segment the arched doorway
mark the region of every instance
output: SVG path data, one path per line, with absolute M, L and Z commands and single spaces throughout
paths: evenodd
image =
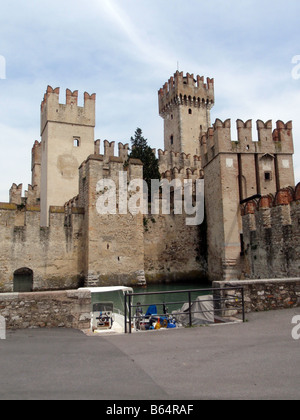
M 33 272 L 31 269 L 27 268 L 20 268 L 14 272 L 13 287 L 13 291 L 18 293 L 23 292 L 32 292 L 33 290 Z

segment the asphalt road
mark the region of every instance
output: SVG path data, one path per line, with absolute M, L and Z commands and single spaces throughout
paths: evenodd
M 294 315 L 300 315 L 300 308 L 292 310 L 287 310 L 248 314 L 246 323 L 240 324 L 135 333 L 131 335 L 103 336 L 89 337 L 80 331 L 61 329 L 48 330 L 44 329 L 23 330 L 8 332 L 6 340 L 0 340 L 0 400 L 101 400 L 105 401 L 120 400 L 144 400 L 153 401 L 170 400 L 263 399 L 277 400 L 281 399 L 300 400 L 300 340 L 294 340 L 291 333 L 294 326 L 291 322 Z

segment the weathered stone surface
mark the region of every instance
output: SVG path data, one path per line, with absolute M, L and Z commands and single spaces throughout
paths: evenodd
M 43 327 L 53 328 L 60 327 L 80 329 L 84 329 L 89 328 L 91 317 L 90 313 L 91 309 L 91 292 L 81 290 L 79 291 L 67 291 L 28 293 L 17 294 L 17 293 L 0 294 L 0 315 L 5 318 L 7 328 L 11 329 Z
M 288 308 L 300 306 L 300 301 L 298 296 L 298 292 L 300 284 L 300 278 L 291 278 L 287 279 L 283 278 L 281 279 L 266 279 L 254 280 L 232 281 L 223 281 L 221 282 L 217 281 L 213 282 L 213 287 L 217 288 L 236 287 L 242 287 L 244 291 L 245 311 L 249 312 L 271 310 Z M 229 301 L 226 306 L 230 305 Z
M 245 254 L 244 259 L 244 276 L 247 278 L 272 278 L 295 277 L 299 275 L 300 271 L 300 208 L 299 201 L 293 199 L 294 193 L 292 187 L 288 191 L 291 196 L 290 200 L 287 204 L 277 205 L 275 201 L 272 208 L 268 209 L 268 223 L 265 222 L 265 209 L 258 208 L 253 216 L 255 221 L 254 225 L 249 223 L 249 215 L 243 215 L 243 227 Z

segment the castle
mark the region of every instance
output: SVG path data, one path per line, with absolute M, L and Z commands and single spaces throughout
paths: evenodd
M 186 226 L 184 214 L 113 214 L 98 214 L 96 204 L 101 192 L 97 187 L 99 180 L 112 179 L 119 189 L 119 173 L 126 170 L 128 181 L 144 177 L 142 161 L 128 158 L 129 145 L 120 143 L 115 155 L 115 142 L 104 141 L 104 154 L 100 154 L 100 140 L 94 140 L 96 94 L 84 93 L 84 107 L 78 106 L 78 91 L 67 90 L 65 104 L 59 103 L 60 89 L 48 87 L 41 105 L 41 141 L 36 141 L 32 149 L 32 183 L 22 196 L 23 184 L 12 184 L 9 203 L 0 203 L 0 292 L 66 289 L 88 286 L 169 282 L 214 280 L 269 277 L 287 277 L 299 274 L 299 212 L 300 188 L 294 181 L 292 123 L 277 122 L 275 130 L 270 122 L 257 121 L 258 141 L 252 140 L 252 121 L 237 121 L 237 141 L 231 138 L 231 120 L 223 122 L 218 119 L 211 126 L 210 111 L 214 104 L 214 80 L 178 72 L 158 91 L 159 113 L 164 121 L 164 150 L 158 150 L 159 166 L 162 178 L 169 180 L 204 180 L 206 218 L 201 226 Z

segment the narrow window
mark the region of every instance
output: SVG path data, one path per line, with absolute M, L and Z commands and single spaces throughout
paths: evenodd
M 192 109 L 189 109 L 189 115 L 192 115 Z
M 174 142 L 174 138 L 172 134 L 170 138 L 171 144 L 172 146 Z
M 265 181 L 271 181 L 272 179 L 272 173 L 270 172 L 265 172 L 264 177 L 265 175 Z
M 79 147 L 80 146 L 80 142 L 78 138 L 75 138 L 73 142 L 74 147 Z
M 244 236 L 241 232 L 240 236 L 240 240 L 241 248 L 240 256 L 244 256 L 245 254 L 245 247 L 244 240 Z

